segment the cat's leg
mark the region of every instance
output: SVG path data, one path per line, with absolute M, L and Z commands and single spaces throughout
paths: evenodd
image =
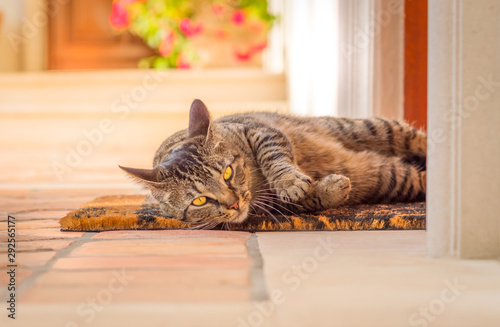
M 390 156 L 385 156 L 368 151 L 357 153 L 358 160 L 347 163 L 346 168 L 345 175 L 349 177 L 352 185 L 352 189 L 348 203 L 379 203 L 402 202 L 420 201 L 425 200 L 426 188 L 426 172 L 398 157 Z
M 343 204 L 374 203 L 407 202 L 425 200 L 426 186 L 426 172 L 422 171 L 398 157 L 390 156 L 384 156 L 378 153 L 370 151 L 357 152 L 350 150 L 336 148 L 337 157 L 349 158 L 349 160 L 341 160 L 327 171 L 333 173 L 313 182 L 309 192 L 300 204 L 302 211 L 317 211 L 339 206 Z
M 247 131 L 247 138 L 257 163 L 263 176 L 266 178 L 272 190 L 284 201 L 298 202 L 302 200 L 310 190 L 312 179 L 302 171 L 295 162 L 293 148 L 287 137 L 282 133 L 275 129 L 261 127 L 263 128 L 254 128 Z
M 374 151 L 387 156 L 398 156 L 417 167 L 421 170 L 425 170 L 427 143 L 425 132 L 419 130 L 405 123 L 394 120 L 387 120 L 379 118 L 365 119 L 356 119 L 338 118 L 328 117 L 324 122 L 332 134 L 347 148 L 356 151 L 363 151 L 365 150 Z

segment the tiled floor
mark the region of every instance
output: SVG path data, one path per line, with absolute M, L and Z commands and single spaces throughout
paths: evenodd
M 81 131 L 95 129 L 101 120 L 110 117 L 109 106 L 119 95 L 130 91 L 134 84 L 130 82 L 109 86 L 110 92 L 98 90 L 108 87 L 103 82 L 92 90 L 99 97 L 87 100 L 93 104 L 85 105 L 85 93 L 77 87 L 74 91 L 81 99 L 75 102 L 69 86 L 63 97 L 58 93 L 61 85 L 35 92 L 35 98 L 22 97 L 26 83 L 19 76 L 17 97 L 9 93 L 11 104 L 0 97 L 0 170 L 0 326 L 74 327 L 79 326 L 218 326 L 250 327 L 263 326 L 479 326 L 500 326 L 500 261 L 468 261 L 438 260 L 426 258 L 425 231 L 250 233 L 222 231 L 120 231 L 100 233 L 60 232 L 58 226 L 58 219 L 85 202 L 102 195 L 143 193 L 115 165 L 120 164 L 142 167 L 149 167 L 155 149 L 164 138 L 187 123 L 187 114 L 163 114 L 157 107 L 155 96 L 163 96 L 160 89 L 125 120 L 112 116 L 116 128 L 77 163 L 71 161 L 71 153 L 85 138 Z M 16 217 L 16 320 L 8 318 L 9 283 L 7 214 Z M 53 168 L 54 162 L 66 164 L 69 168 L 60 179 Z M 37 104 L 47 91 L 51 94 L 38 110 Z M 81 108 L 70 114 L 63 112 L 67 105 Z M 2 84 L 11 88 L 11 82 L 4 79 Z M 36 83 L 42 83 L 43 77 L 37 76 Z
M 59 230 L 57 221 L 71 209 L 99 194 L 114 194 L 118 190 L 24 191 L 0 191 L 1 228 L 0 233 L 0 295 L 3 304 L 8 299 L 7 288 L 9 283 L 8 248 L 7 213 L 16 218 L 16 288 L 17 310 L 15 323 L 2 315 L 0 321 L 6 321 L 10 324 L 29 326 L 40 318 L 44 321 L 36 324 L 50 326 L 72 324 L 92 324 L 99 313 L 109 306 L 117 307 L 131 305 L 135 308 L 154 303 L 169 306 L 186 306 L 200 307 L 203 303 L 223 308 L 227 305 L 245 307 L 255 298 L 252 275 L 262 274 L 262 270 L 254 271 L 254 261 L 248 253 L 247 244 L 252 237 L 251 233 L 220 231 L 123 231 L 96 233 L 63 232 Z M 47 315 L 37 311 L 42 307 L 47 308 L 44 312 L 69 310 L 75 316 L 70 320 L 64 320 L 65 314 Z M 128 191 L 119 189 L 122 194 Z
M 223 231 L 121 231 L 97 233 L 61 232 L 57 226 L 57 219 L 95 195 L 128 192 L 124 190 L 76 190 L 63 192 L 50 191 L 1 191 L 0 196 L 0 211 L 16 217 L 16 289 L 17 310 L 15 322 L 3 314 L 0 321 L 10 326 L 328 326 L 496 326 L 500 318 L 500 263 L 496 261 L 463 261 L 425 259 L 425 231 L 355 232 L 250 233 Z M 3 304 L 8 299 L 7 230 L 0 230 L 0 294 Z M 6 226 L 4 214 L 0 224 Z

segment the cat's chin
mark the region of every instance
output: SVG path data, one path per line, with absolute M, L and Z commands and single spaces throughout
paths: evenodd
M 249 209 L 249 205 L 245 206 L 247 207 L 242 208 L 242 209 L 238 215 L 229 221 L 231 223 L 240 223 L 247 219 Z

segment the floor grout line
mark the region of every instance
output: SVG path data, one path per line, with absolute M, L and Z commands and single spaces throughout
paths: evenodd
M 67 257 L 70 252 L 74 249 L 92 240 L 92 237 L 97 233 L 86 233 L 79 238 L 78 238 L 66 248 L 54 251 L 56 252 L 53 258 L 46 262 L 45 265 L 37 267 L 18 267 L 21 268 L 26 268 L 32 270 L 33 272 L 31 275 L 24 279 L 22 283 L 20 283 L 16 290 L 16 298 L 19 298 L 22 293 L 31 288 L 34 287 L 36 281 L 40 276 L 49 271 L 57 260 L 61 258 Z M 8 298 L 8 292 L 1 299 L 2 302 Z
M 256 234 L 252 233 L 246 243 L 248 255 L 252 260 L 252 264 L 250 268 L 251 284 L 252 300 L 257 301 L 261 301 L 268 300 L 269 298 L 266 285 L 263 268 L 264 264 L 259 245 L 258 238 Z

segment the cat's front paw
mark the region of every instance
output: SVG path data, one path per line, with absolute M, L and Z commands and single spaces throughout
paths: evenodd
M 340 205 L 344 203 L 348 199 L 351 187 L 350 179 L 345 176 L 336 174 L 331 174 L 321 179 L 315 186 L 315 193 L 320 199 L 322 204 L 327 208 L 332 208 Z
M 309 191 L 311 186 L 311 178 L 306 175 L 301 173 L 297 171 L 297 172 L 286 174 L 279 180 L 275 182 L 275 187 L 277 195 L 283 200 L 288 201 L 294 202 L 298 202 L 304 198 Z

